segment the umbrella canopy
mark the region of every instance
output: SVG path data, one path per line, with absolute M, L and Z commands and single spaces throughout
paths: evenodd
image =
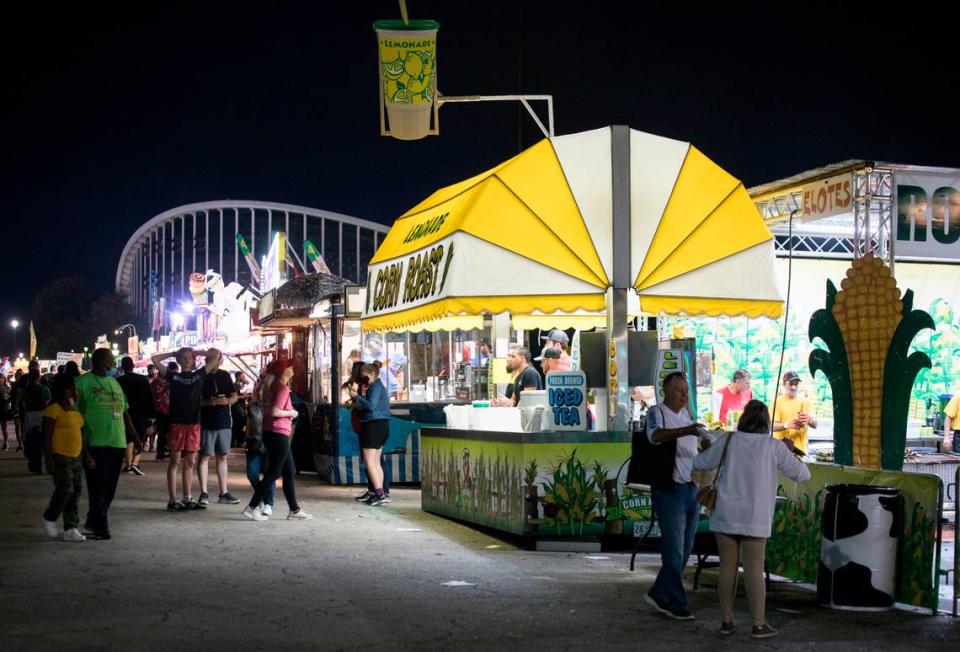
M 437 191 L 397 220 L 370 263 L 364 329 L 383 331 L 450 327 L 447 318 L 456 317 L 460 327 L 476 327 L 472 320 L 485 312 L 535 316 L 600 314 L 605 308 L 605 291 L 611 286 L 613 255 L 613 201 L 610 128 L 547 139 L 488 171 Z M 773 240 L 742 184 L 689 144 L 630 130 L 630 236 L 631 276 L 644 313 L 779 316 L 783 305 L 775 283 Z
M 319 272 L 317 273 L 305 274 L 289 280 L 279 287 L 276 292 L 275 304 L 277 308 L 292 309 L 310 309 L 319 301 L 343 295 L 345 286 L 353 284 L 349 280 L 330 274 Z

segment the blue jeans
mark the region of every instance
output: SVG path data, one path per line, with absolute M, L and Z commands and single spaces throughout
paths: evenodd
M 682 582 L 683 572 L 693 547 L 699 518 L 700 507 L 696 500 L 697 489 L 695 483 L 682 484 L 674 483 L 670 489 L 653 489 L 652 494 L 652 503 L 661 531 L 661 568 L 652 587 L 649 592 L 650 596 L 669 609 L 688 609 L 687 597 Z
M 267 466 L 266 453 L 250 453 L 246 453 L 247 465 L 246 469 L 248 480 L 253 488 L 256 488 L 257 484 L 260 480 L 261 473 L 266 471 Z M 275 484 L 271 484 L 265 491 L 263 501 L 265 505 L 274 506 L 275 490 Z

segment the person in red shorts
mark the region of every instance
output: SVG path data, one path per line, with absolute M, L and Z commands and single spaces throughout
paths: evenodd
M 211 373 L 218 367 L 221 357 L 220 351 L 212 348 L 204 352 L 185 347 L 173 353 L 169 352 L 152 356 L 152 362 L 170 385 L 169 427 L 167 445 L 170 455 L 167 471 L 167 480 L 169 499 L 167 506 L 168 511 L 186 511 L 207 508 L 192 499 L 192 482 L 198 452 L 200 448 L 201 431 L 200 418 L 203 382 L 207 374 Z M 163 363 L 173 354 L 181 370 L 172 374 Z M 182 461 L 181 475 L 183 500 L 177 498 L 177 473 Z M 197 356 L 205 357 L 205 366 L 195 370 L 195 360 Z

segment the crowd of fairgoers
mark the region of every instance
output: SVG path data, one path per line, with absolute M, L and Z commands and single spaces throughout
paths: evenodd
M 243 446 L 246 455 L 247 477 L 254 494 L 241 513 L 254 521 L 267 520 L 273 513 L 276 480 L 280 477 L 291 520 L 312 520 L 297 500 L 293 458 L 290 443 L 298 414 L 290 386 L 293 375 L 292 361 L 280 358 L 271 362 L 254 382 L 239 370 L 232 375 L 221 367 L 223 356 L 216 348 L 198 352 L 188 348 L 154 355 L 145 375 L 135 372 L 132 358 L 123 357 L 118 368 L 111 350 L 103 348 L 92 353 L 92 370 L 83 374 L 74 361 L 42 372 L 37 361 L 31 362 L 26 372 L 18 369 L 11 382 L 0 374 L 0 425 L 3 451 L 10 447 L 9 423 L 13 421 L 16 450 L 23 453 L 30 473 L 53 475 L 54 491 L 42 522 L 49 536 L 73 542 L 111 538 L 108 516 L 121 473 L 142 476 L 141 457 L 151 453 L 166 466 L 169 512 L 205 510 L 211 499 L 208 484 L 210 459 L 216 460 L 217 503 L 236 505 L 242 502 L 229 491 L 227 458 L 232 448 Z M 390 502 L 389 483 L 382 470 L 382 448 L 387 438 L 389 413 L 386 390 L 379 378 L 379 365 L 359 363 L 343 389 L 349 393 L 369 479 L 368 488 L 356 500 L 376 507 Z M 81 529 L 78 505 L 85 483 L 89 506 Z M 199 480 L 199 494 L 194 499 L 194 480 Z

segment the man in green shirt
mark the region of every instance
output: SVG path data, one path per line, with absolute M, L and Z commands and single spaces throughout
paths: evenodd
M 106 539 L 111 538 L 107 517 L 109 509 L 115 494 L 127 446 L 125 426 L 138 441 L 142 434 L 137 432 L 128 412 L 128 406 L 123 390 L 115 379 L 107 375 L 107 371 L 116 365 L 110 349 L 101 348 L 94 351 L 92 358 L 92 371 L 76 379 L 77 410 L 84 416 L 83 434 L 85 470 L 88 489 L 89 509 L 85 526 L 92 534 L 87 538 Z

